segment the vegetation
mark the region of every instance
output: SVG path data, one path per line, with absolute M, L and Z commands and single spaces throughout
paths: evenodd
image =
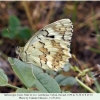
M 100 93 L 100 81 L 99 77 L 100 69 L 100 50 L 99 52 L 100 46 L 100 37 L 99 33 L 100 29 L 99 24 L 100 24 L 99 17 L 100 19 L 99 8 L 99 1 L 92 2 L 88 1 L 80 1 L 75 2 L 67 1 L 43 1 L 45 2 L 37 1 L 31 1 L 27 2 L 23 1 L 15 2 L 2 1 L 0 4 L 1 8 L 0 13 L 0 24 L 1 22 L 0 29 L 0 83 L 0 91 L 1 93 L 6 92 L 27 93 L 64 93 L 68 92 L 77 93 Z M 73 33 L 71 49 L 72 58 L 71 58 L 69 63 L 60 71 L 57 72 L 48 70 L 44 70 L 34 65 L 25 63 L 20 60 L 16 57 L 15 50 L 16 46 L 15 44 L 22 46 L 26 45 L 25 44 L 31 36 L 35 34 L 38 30 L 50 23 L 63 18 L 68 18 L 72 20 L 73 24 Z M 10 41 L 8 40 L 11 39 Z

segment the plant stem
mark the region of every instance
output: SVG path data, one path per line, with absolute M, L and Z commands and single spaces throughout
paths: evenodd
M 22 3 L 24 7 L 25 11 L 29 21 L 31 27 L 34 31 L 32 20 L 32 18 L 28 7 L 26 1 L 22 1 Z
M 76 80 L 79 84 L 92 93 L 97 93 L 91 89 L 91 88 L 86 85 L 76 77 L 75 78 Z

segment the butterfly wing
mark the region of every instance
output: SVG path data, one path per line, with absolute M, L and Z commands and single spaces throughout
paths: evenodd
M 66 62 L 68 62 L 68 61 L 71 56 L 70 51 L 70 44 L 72 33 L 73 29 L 72 31 L 73 26 L 71 21 L 68 19 L 62 19 L 48 25 L 39 31 L 38 31 L 36 35 L 31 38 L 25 46 L 24 48 L 24 52 L 28 53 L 27 54 L 27 58 L 29 62 L 34 64 L 38 66 L 43 68 L 44 69 L 58 70 L 63 67 Z

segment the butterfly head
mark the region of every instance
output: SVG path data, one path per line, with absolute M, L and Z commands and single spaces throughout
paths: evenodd
M 27 54 L 24 50 L 24 47 L 17 47 L 16 50 L 16 54 L 18 54 L 18 59 L 19 57 L 22 61 L 27 62 L 26 56 L 27 58 Z
M 16 54 L 18 54 L 21 58 L 21 55 L 24 49 L 23 47 L 17 47 L 16 50 Z

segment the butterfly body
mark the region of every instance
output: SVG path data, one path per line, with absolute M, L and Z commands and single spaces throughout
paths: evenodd
M 69 49 L 72 33 L 72 26 L 73 28 L 72 22 L 68 19 L 62 19 L 48 25 L 42 29 L 37 32 L 26 44 L 25 47 L 18 47 L 18 50 L 16 52 L 24 62 L 31 63 L 44 69 L 49 69 L 57 71 L 58 70 L 62 68 L 63 68 L 64 65 L 68 62 L 70 57 L 71 57 L 70 51 L 70 47 Z

